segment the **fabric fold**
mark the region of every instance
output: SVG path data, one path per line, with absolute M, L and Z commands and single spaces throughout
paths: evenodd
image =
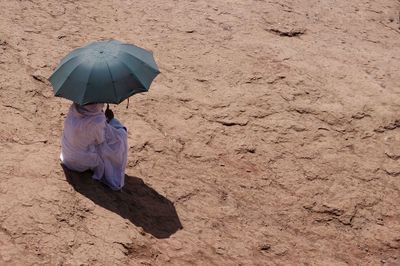
M 81 106 L 74 103 L 71 106 L 64 122 L 64 129 L 61 141 L 61 153 L 60 158 L 63 164 L 68 168 L 72 170 L 82 172 L 88 170 L 92 170 L 93 174 L 92 178 L 104 182 L 114 190 L 119 190 L 124 186 L 125 170 L 127 162 L 127 153 L 128 149 L 127 140 L 127 129 L 115 118 L 108 123 L 106 122 L 106 118 L 102 110 L 105 104 L 93 104 Z

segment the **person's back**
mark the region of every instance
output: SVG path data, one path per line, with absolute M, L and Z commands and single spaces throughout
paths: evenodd
M 91 145 L 103 143 L 104 139 L 104 130 L 106 121 L 103 117 L 98 115 L 94 116 L 89 116 L 77 117 L 74 113 L 69 113 L 64 125 L 64 129 L 69 129 L 72 131 L 67 131 L 65 135 L 65 140 L 75 147 L 80 149 L 83 151 L 87 150 Z M 74 134 L 67 134 L 72 132 Z

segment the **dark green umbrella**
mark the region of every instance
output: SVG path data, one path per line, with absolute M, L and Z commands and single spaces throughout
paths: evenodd
M 113 40 L 101 41 L 91 43 L 81 48 L 75 49 L 62 59 L 59 65 L 49 79 L 53 87 L 55 96 L 63 97 L 81 105 L 93 103 L 119 103 L 136 93 L 144 92 L 148 90 L 154 78 L 160 73 L 151 52 L 130 44 L 125 44 L 119 41 Z

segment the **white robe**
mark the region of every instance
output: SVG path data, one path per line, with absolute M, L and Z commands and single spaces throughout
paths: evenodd
M 120 190 L 124 185 L 125 169 L 127 161 L 127 135 L 126 128 L 115 118 L 108 123 L 106 122 L 106 118 L 102 110 L 104 104 L 94 104 L 82 106 L 73 103 L 70 108 L 64 123 L 64 129 L 61 141 L 61 153 L 60 158 L 63 164 L 69 169 L 81 172 L 88 170 L 93 170 L 93 178 L 104 182 L 114 190 Z

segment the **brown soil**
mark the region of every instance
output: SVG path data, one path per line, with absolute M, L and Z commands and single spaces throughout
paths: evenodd
M 183 1 L 125 0 L 103 1 L 42 0 L 32 1 L 2 0 L 0 4 L 0 208 L 0 265 L 400 265 L 400 2 L 395 0 L 318 1 L 314 0 Z M 127 168 L 127 185 L 121 193 L 113 192 L 91 180 L 88 173 L 80 174 L 64 171 L 59 163 L 60 137 L 69 101 L 54 97 L 47 79 L 61 58 L 71 50 L 90 41 L 105 38 L 115 38 L 153 51 L 161 71 L 148 93 L 131 97 L 129 110 L 124 104 L 114 107 L 116 114 L 129 128 L 129 164 Z

